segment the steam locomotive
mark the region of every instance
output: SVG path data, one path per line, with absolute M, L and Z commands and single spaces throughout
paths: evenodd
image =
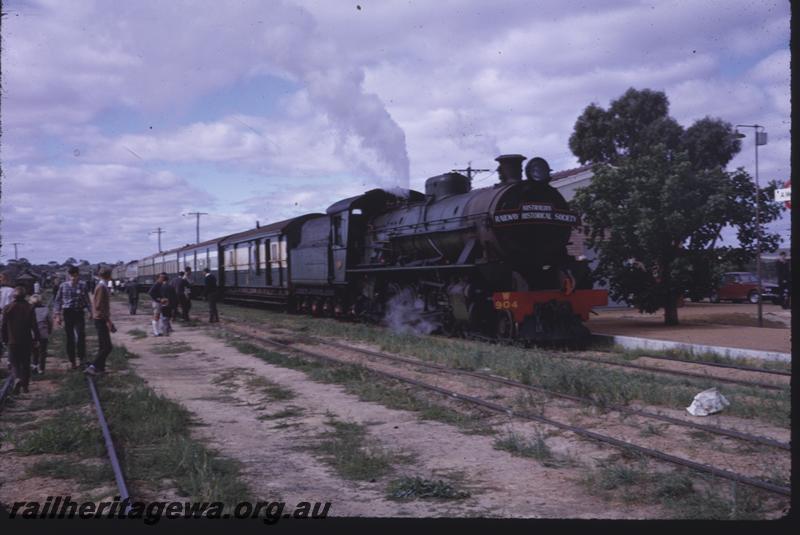
M 581 222 L 558 191 L 550 185 L 550 167 L 543 158 L 532 158 L 522 170 L 524 155 L 512 154 L 497 157 L 499 182 L 489 187 L 472 189 L 470 178 L 455 171 L 426 179 L 425 191 L 376 189 L 334 203 L 323 213 L 313 213 L 146 257 L 137 262 L 137 280 L 146 287 L 162 271 L 173 275 L 185 266 L 192 267 L 193 286 L 201 287 L 204 267 L 217 274 L 226 299 L 274 304 L 298 313 L 376 321 L 396 320 L 418 330 L 522 340 L 533 343 L 566 342 L 583 339 L 590 334 L 584 324 L 592 307 L 607 304 L 607 291 L 593 289 L 588 265 L 566 253 L 571 230 Z

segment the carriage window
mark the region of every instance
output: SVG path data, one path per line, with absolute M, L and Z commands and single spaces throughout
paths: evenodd
M 235 250 L 236 266 L 236 270 L 247 270 L 249 266 L 249 247 L 245 244 L 239 244 Z
M 334 244 L 338 246 L 344 246 L 344 240 L 342 224 L 342 216 L 333 216 L 333 234 Z
M 209 262 L 208 266 L 210 270 L 218 270 L 218 254 L 216 249 L 213 249 L 208 252 Z
M 260 269 L 267 269 L 267 263 L 266 244 L 267 240 L 259 241 L 258 247 L 258 251 L 257 256 L 258 256 L 259 264 Z
M 276 265 L 279 261 L 279 245 L 276 241 L 272 241 L 274 242 L 271 242 L 271 263 Z
M 287 242 L 285 237 L 283 237 L 280 242 L 280 262 L 281 268 L 286 268 L 288 265 Z

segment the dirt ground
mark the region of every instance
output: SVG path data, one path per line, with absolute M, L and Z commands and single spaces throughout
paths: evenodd
M 666 515 L 660 508 L 611 503 L 588 493 L 581 482 L 581 470 L 544 466 L 535 460 L 517 457 L 494 448 L 494 437 L 466 434 L 457 427 L 436 422 L 419 420 L 414 412 L 389 409 L 376 403 L 364 402 L 337 385 L 313 382 L 302 372 L 274 366 L 230 347 L 201 328 L 187 328 L 179 324 L 170 338 L 136 338 L 126 333 L 132 329 L 151 330 L 147 315 L 128 316 L 120 303 L 114 303 L 118 329 L 115 340 L 141 357 L 130 362 L 136 370 L 159 393 L 183 404 L 202 424 L 194 431 L 222 454 L 242 461 L 245 481 L 259 500 L 283 499 L 288 503 L 303 501 L 332 501 L 331 516 L 591 518 L 657 518 Z M 394 474 L 377 481 L 353 481 L 344 479 L 307 449 L 317 435 L 327 429 L 326 421 L 332 418 L 366 425 L 370 437 L 387 450 L 414 460 L 396 465 Z M 386 498 L 387 481 L 403 475 L 455 481 L 472 495 L 465 500 L 396 502 Z M 245 386 L 245 377 L 260 376 L 294 391 L 294 399 L 268 402 Z M 193 349 L 173 355 L 158 354 L 159 346 L 182 341 Z M 262 418 L 292 406 L 302 408 L 301 414 L 278 420 Z M 233 378 L 224 385 L 214 378 L 231 371 Z
M 600 334 L 628 336 L 706 345 L 790 353 L 791 349 L 791 310 L 784 310 L 779 305 L 762 304 L 762 315 L 765 327 L 757 327 L 757 306 L 750 304 L 720 304 L 688 302 L 678 309 L 680 326 L 665 326 L 663 320 L 663 310 L 652 314 L 641 313 L 632 308 L 613 308 L 597 310 L 598 315 L 592 315 L 587 325 L 593 333 Z

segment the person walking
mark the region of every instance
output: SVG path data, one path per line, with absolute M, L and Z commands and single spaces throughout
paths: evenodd
M 128 297 L 129 309 L 129 315 L 136 315 L 137 309 L 138 308 L 139 294 L 138 286 L 134 279 L 128 279 L 125 285 L 124 290 Z
M 216 277 L 211 273 L 209 268 L 205 268 L 204 271 L 205 275 L 204 276 L 205 298 L 208 303 L 209 311 L 209 323 L 219 322 L 217 307 L 218 293 L 218 286 Z
M 185 282 L 184 277 L 185 273 L 184 271 L 180 271 L 175 278 L 170 281 L 170 285 L 175 293 L 176 302 L 172 317 L 176 320 L 183 320 L 182 314 L 178 314 L 178 305 L 182 310 L 183 306 L 183 293 Z
M 53 323 L 50 308 L 43 304 L 40 294 L 35 294 L 30 297 L 29 302 L 33 308 L 39 333 L 39 342 L 38 347 L 33 348 L 31 367 L 33 375 L 44 374 L 47 356 L 49 336 L 53 329 Z
M 111 319 L 110 310 L 110 291 L 109 287 L 112 283 L 111 278 L 112 273 L 111 269 L 105 268 L 100 271 L 99 275 L 100 279 L 96 285 L 92 300 L 93 316 L 94 322 L 98 337 L 98 352 L 93 362 L 88 365 L 84 371 L 88 374 L 95 375 L 105 372 L 105 368 L 106 360 L 113 348 L 110 334 L 116 332 L 116 328 Z
M 10 273 L 4 272 L 0 274 L 0 322 L 2 321 L 3 315 L 3 311 L 5 307 L 12 303 L 14 299 L 15 290 L 10 286 L 11 280 Z M 0 358 L 1 360 L 4 352 L 4 345 L 2 341 L 0 341 Z M 9 361 L 9 368 L 11 365 Z
M 30 368 L 31 354 L 34 344 L 38 345 L 39 333 L 33 307 L 25 300 L 26 292 L 25 286 L 16 287 L 13 302 L 5 307 L 1 326 L 3 342 L 8 345 L 9 358 L 15 383 L 12 392 L 17 395 L 20 391 L 28 393 L 31 372 Z
M 160 273 L 156 281 L 150 289 L 148 293 L 152 301 L 152 308 L 153 312 L 152 327 L 154 336 L 162 336 L 161 329 L 162 301 L 163 297 L 162 292 L 162 287 L 166 284 L 167 278 L 167 273 Z
M 60 327 L 63 323 L 67 338 L 67 354 L 72 369 L 77 369 L 76 356 L 76 346 L 77 348 L 77 357 L 81 364 L 86 358 L 86 346 L 84 309 L 92 313 L 86 282 L 78 280 L 80 273 L 77 266 L 71 266 L 68 270 L 69 279 L 59 286 L 54 302 L 54 313 L 56 325 Z
M 181 306 L 183 318 L 187 323 L 190 319 L 190 312 L 192 303 L 191 300 L 191 268 L 187 265 L 184 271 L 182 291 L 178 297 L 183 299 Z

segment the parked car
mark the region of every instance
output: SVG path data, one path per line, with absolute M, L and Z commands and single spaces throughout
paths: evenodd
M 721 282 L 717 289 L 712 292 L 709 297 L 711 302 L 717 303 L 724 300 L 735 302 L 740 302 L 747 301 L 754 304 L 759 303 L 758 289 L 758 282 L 755 274 L 748 272 L 728 272 L 723 274 Z M 778 285 L 770 282 L 766 282 L 762 280 L 762 287 L 761 298 L 770 300 L 776 304 L 780 304 L 781 300 L 778 290 Z

